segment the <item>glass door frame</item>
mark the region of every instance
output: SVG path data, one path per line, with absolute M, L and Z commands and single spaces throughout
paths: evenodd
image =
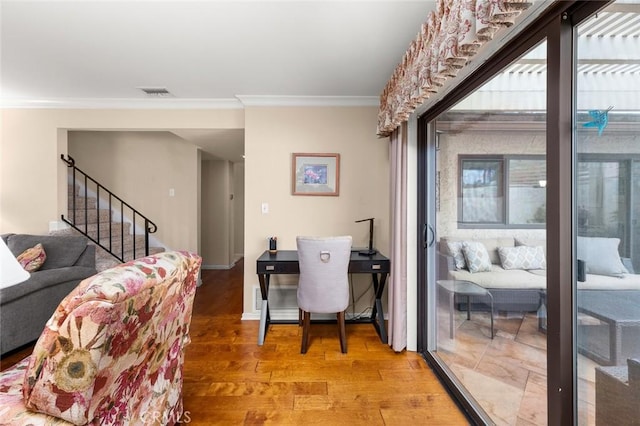
M 435 303 L 431 303 L 435 296 L 435 252 L 430 246 L 431 234 L 435 232 L 435 195 L 434 179 L 436 142 L 433 120 L 478 88 L 505 67 L 546 38 L 547 44 L 547 252 L 547 401 L 549 425 L 577 424 L 576 336 L 574 287 L 576 268 L 574 264 L 576 220 L 574 205 L 573 175 L 576 167 L 574 128 L 576 26 L 584 20 L 609 4 L 611 1 L 561 1 L 553 4 L 533 22 L 435 105 L 418 118 L 418 231 L 422 238 L 418 243 L 418 349 L 471 420 L 478 424 L 490 423 L 482 409 L 470 399 L 443 362 L 433 352 L 436 348 Z

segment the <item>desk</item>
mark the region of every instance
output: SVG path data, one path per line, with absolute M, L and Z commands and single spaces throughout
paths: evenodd
M 294 323 L 290 321 L 283 321 L 271 320 L 269 311 L 268 298 L 270 276 L 274 274 L 299 274 L 298 254 L 296 250 L 280 250 L 275 254 L 270 254 L 267 249 L 257 260 L 257 272 L 260 285 L 262 301 L 258 345 L 263 345 L 270 323 Z M 375 295 L 375 303 L 370 317 L 359 320 L 350 320 L 346 322 L 365 322 L 373 324 L 383 343 L 387 343 L 387 335 L 384 320 L 384 313 L 381 300 L 383 292 L 390 269 L 390 259 L 378 253 L 371 256 L 363 256 L 356 251 L 352 251 L 348 269 L 348 273 L 366 273 L 372 276 Z

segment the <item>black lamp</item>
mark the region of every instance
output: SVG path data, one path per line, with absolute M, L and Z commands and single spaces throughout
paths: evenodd
M 357 220 L 355 221 L 356 223 L 368 221 L 370 222 L 369 225 L 370 225 L 369 230 L 369 241 L 368 250 L 363 250 L 359 251 L 359 255 L 369 256 L 373 255 L 377 253 L 377 250 L 373 249 L 373 236 L 374 218 L 366 218 L 368 219 Z

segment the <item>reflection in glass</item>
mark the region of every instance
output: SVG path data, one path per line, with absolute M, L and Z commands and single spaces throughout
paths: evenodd
M 530 83 L 529 76 L 510 66 L 453 108 L 440 115 L 434 122 L 438 138 L 435 173 L 438 177 L 439 191 L 436 225 L 438 240 L 438 259 L 433 287 L 436 295 L 434 306 L 437 317 L 436 349 L 433 356 L 440 360 L 464 388 L 465 395 L 498 425 L 547 424 L 546 381 L 547 374 L 545 317 L 546 275 L 545 251 L 546 245 L 546 131 L 545 102 L 531 103 L 535 99 L 544 99 L 546 84 L 544 73 L 534 75 L 535 84 Z M 523 79 L 528 79 L 528 96 L 504 98 L 495 93 L 508 87 L 515 90 L 524 87 Z M 535 48 L 528 60 L 545 65 L 544 49 Z M 524 99 L 529 105 L 517 104 Z
M 509 172 L 509 224 L 544 224 L 546 221 L 546 162 L 542 160 L 511 159 L 509 162 L 508 174 Z
M 640 149 L 640 70 L 637 64 L 640 57 L 640 28 L 637 24 L 640 14 L 640 4 L 636 1 L 618 1 L 578 26 L 576 118 L 576 151 L 577 165 L 574 177 L 576 228 L 576 256 L 586 271 L 586 276 L 574 283 L 577 305 L 575 321 L 577 328 L 577 401 L 578 425 L 612 425 L 635 424 L 640 417 L 640 327 L 640 263 L 639 179 Z
M 501 161 L 488 160 L 484 161 L 476 160 L 462 160 L 462 222 L 468 222 L 491 223 L 503 223 L 503 190 L 502 186 L 503 174 Z

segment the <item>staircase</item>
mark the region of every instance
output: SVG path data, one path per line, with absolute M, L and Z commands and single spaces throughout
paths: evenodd
M 51 232 L 50 234 L 85 235 L 99 242 L 100 246 L 91 241 L 90 243 L 96 245 L 96 268 L 98 272 L 122 263 L 116 256 L 126 261 L 145 256 L 145 235 L 131 235 L 131 223 L 110 220 L 111 216 L 109 209 L 97 208 L 97 197 L 80 195 L 80 188 L 76 185 L 69 185 L 68 198 L 68 219 L 76 225 L 80 230 L 70 227 L 66 229 Z M 164 251 L 164 247 L 149 247 L 149 255 Z M 110 248 L 111 252 L 107 251 L 103 247 Z M 75 197 L 75 213 L 73 209 Z M 135 242 L 135 254 L 134 251 L 134 240 Z

